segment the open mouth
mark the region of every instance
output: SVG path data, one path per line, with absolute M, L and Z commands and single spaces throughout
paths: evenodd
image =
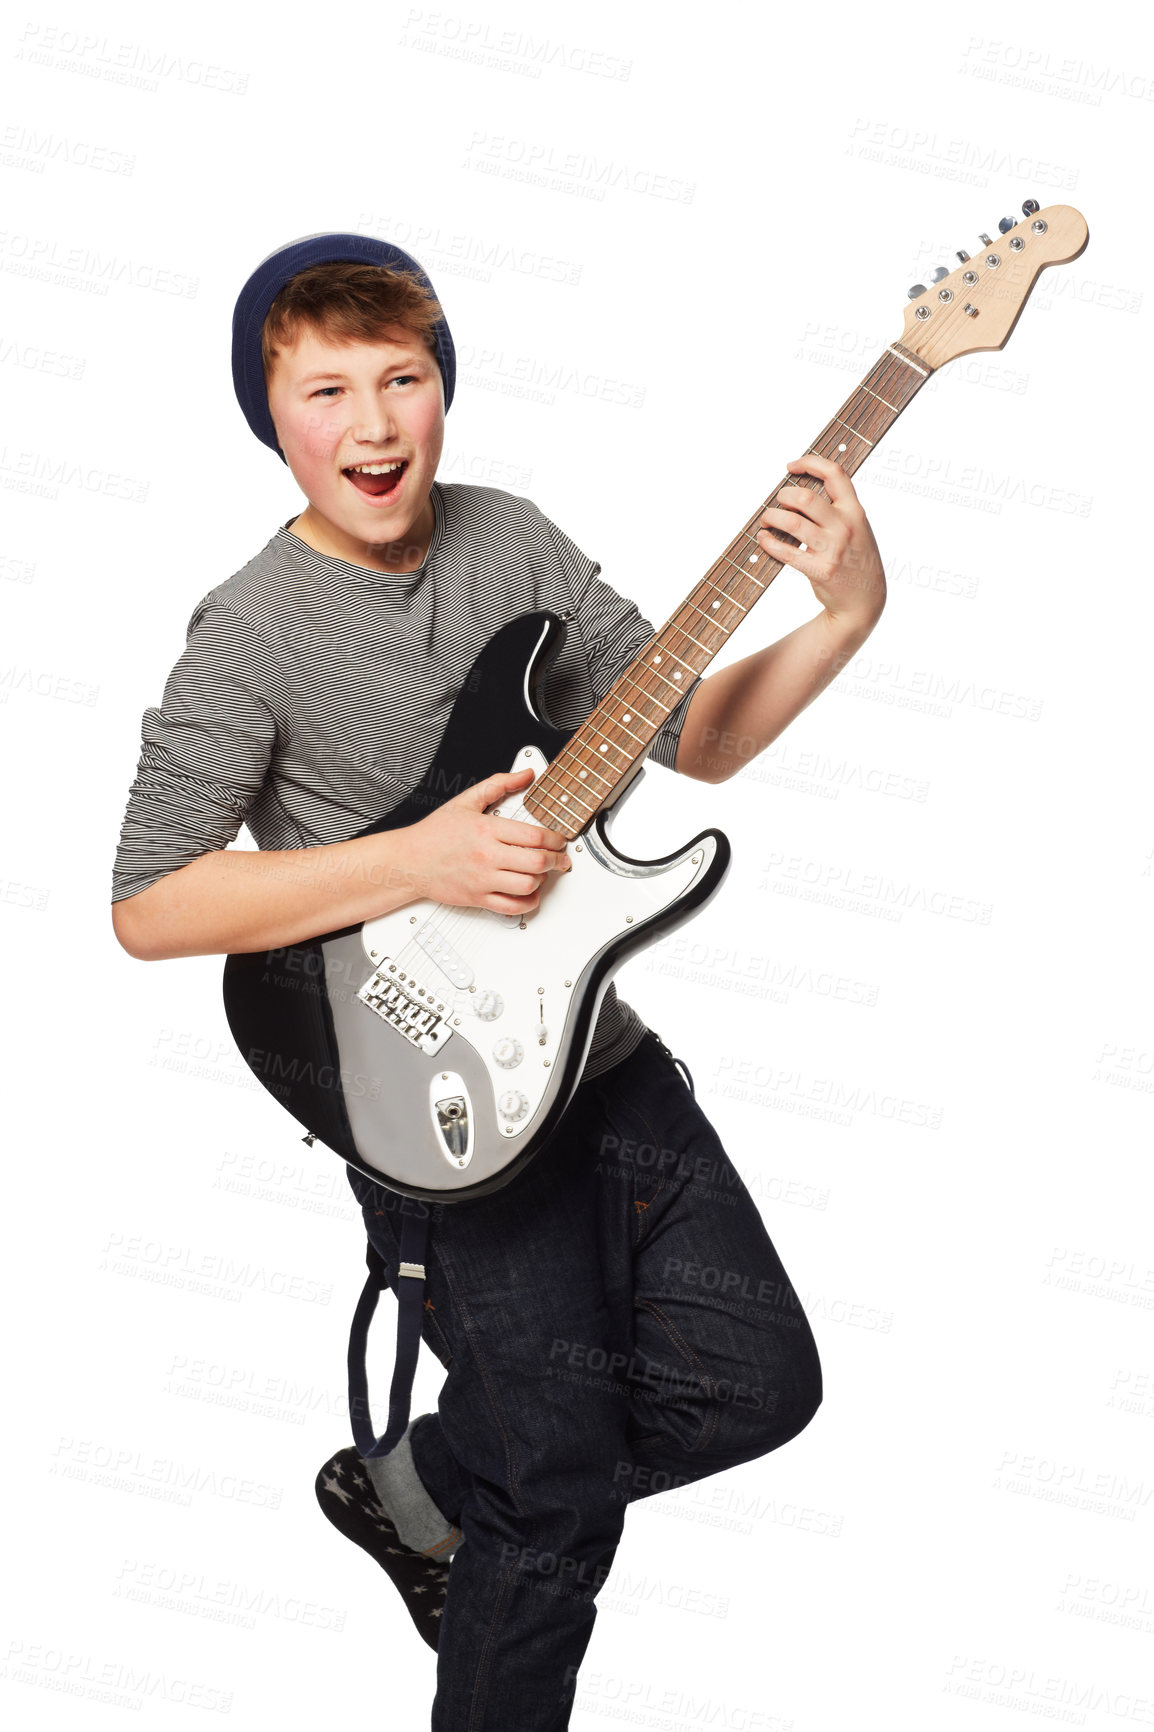
M 354 487 L 365 496 L 373 498 L 384 498 L 396 493 L 408 466 L 408 460 L 402 460 L 396 464 L 375 464 L 345 468 L 342 472 Z

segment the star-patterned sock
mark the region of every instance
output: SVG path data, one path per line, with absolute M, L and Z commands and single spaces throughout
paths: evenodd
M 319 1470 L 315 1491 L 322 1511 L 339 1532 L 366 1551 L 377 1562 L 397 1588 L 418 1631 L 429 1646 L 436 1650 L 451 1565 L 401 1545 L 395 1525 L 381 1504 L 367 1472 L 367 1466 L 354 1447 L 343 1448 Z
M 448 1561 L 463 1542 L 463 1532 L 444 1516 L 431 1497 L 417 1471 L 410 1439 L 415 1426 L 428 1415 L 420 1415 L 410 1421 L 400 1439 L 388 1454 L 366 1460 L 364 1466 L 383 1509 L 396 1527 L 401 1544 L 428 1557 Z

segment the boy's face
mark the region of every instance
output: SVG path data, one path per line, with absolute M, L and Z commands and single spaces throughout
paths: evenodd
M 444 431 L 444 386 L 436 360 L 420 339 L 396 328 L 380 341 L 339 344 L 306 327 L 292 346 L 278 353 L 268 387 L 268 402 L 277 437 L 289 468 L 310 503 L 293 524 L 293 531 L 320 552 L 385 571 L 416 570 L 427 552 L 435 521 L 430 492 L 442 451 Z M 405 464 L 399 475 L 351 477 L 353 466 L 398 462 Z

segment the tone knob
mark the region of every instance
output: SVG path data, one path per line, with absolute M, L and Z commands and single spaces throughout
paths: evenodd
M 934 269 L 931 279 L 932 284 L 940 281 L 950 273 L 948 267 L 940 266 Z
M 509 1091 L 500 1097 L 497 1104 L 499 1113 L 507 1120 L 516 1121 L 524 1117 L 528 1109 L 529 1103 L 527 1097 L 519 1091 Z
M 1000 233 L 1004 234 L 1015 226 L 1015 219 L 1011 216 L 1006 216 L 999 220 L 998 228 Z
M 908 298 L 912 300 L 926 292 L 926 285 L 918 284 L 913 284 L 908 291 Z
M 504 1037 L 493 1046 L 493 1057 L 496 1063 L 503 1068 L 515 1068 L 521 1061 L 524 1055 L 523 1048 L 520 1042 L 511 1037 Z
M 481 1020 L 490 1021 L 497 1019 L 502 1013 L 504 1009 L 504 1002 L 501 996 L 493 990 L 485 989 L 479 993 L 474 1007 L 475 1013 Z

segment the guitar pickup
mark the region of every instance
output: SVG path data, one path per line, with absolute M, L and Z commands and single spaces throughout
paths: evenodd
M 434 921 L 430 919 L 415 933 L 415 941 L 458 989 L 466 989 L 474 983 L 474 973 L 462 957 L 446 940 Z
M 389 959 L 385 958 L 382 963 L 358 991 L 357 998 L 412 1044 L 430 1056 L 436 1055 L 452 1033 L 443 1016 L 444 1005 L 433 1006 L 428 999 L 417 996 L 394 971 Z

